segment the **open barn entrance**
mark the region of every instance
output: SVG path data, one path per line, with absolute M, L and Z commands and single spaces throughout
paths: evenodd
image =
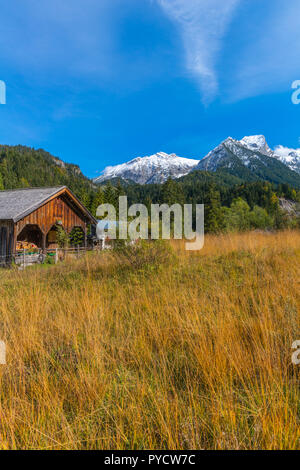
M 27 224 L 20 233 L 17 238 L 17 243 L 18 241 L 21 246 L 22 242 L 28 244 L 32 244 L 38 247 L 38 248 L 42 248 L 42 243 L 43 235 L 38 225 Z
M 57 225 L 54 225 L 49 231 L 47 235 L 46 242 L 46 247 L 49 249 L 53 249 L 58 247 L 58 229 Z

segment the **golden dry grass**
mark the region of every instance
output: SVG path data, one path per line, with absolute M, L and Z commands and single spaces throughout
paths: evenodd
M 167 257 L 163 248 L 142 256 L 143 263 L 122 255 L 107 253 L 47 268 L 29 268 L 25 272 L 0 270 L 0 338 L 7 343 L 7 365 L 0 367 L 0 448 L 5 449 L 292 449 L 299 448 L 299 367 L 291 364 L 291 343 L 300 338 L 299 323 L 300 233 L 295 231 L 275 234 L 250 233 L 206 238 L 205 248 L 199 253 L 184 252 L 182 243 L 173 243 L 175 256 Z

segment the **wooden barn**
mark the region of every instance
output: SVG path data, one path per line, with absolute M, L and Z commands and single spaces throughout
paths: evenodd
M 60 225 L 69 235 L 74 228 L 82 229 L 82 234 L 83 244 L 86 245 L 88 225 L 97 225 L 96 220 L 72 192 L 66 186 L 51 188 L 30 188 L 4 191 L 0 191 L 0 263 L 10 262 L 15 251 L 18 241 L 33 243 L 44 252 L 48 249 L 56 246 L 56 241 L 57 225 Z

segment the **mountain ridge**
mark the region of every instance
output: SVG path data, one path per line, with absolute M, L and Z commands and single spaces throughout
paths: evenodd
M 159 152 L 149 156 L 135 158 L 125 163 L 113 166 L 106 167 L 102 172 L 103 173 L 92 181 L 96 184 L 99 184 L 108 179 L 120 177 L 126 180 L 132 180 L 136 183 L 143 184 L 158 183 L 162 183 L 169 177 L 178 178 L 190 172 L 190 170 L 198 164 L 198 160 L 196 160 L 179 157 L 175 154 L 168 154 L 164 152 Z
M 288 164 L 284 163 L 267 144 L 263 135 L 245 137 L 239 141 L 229 137 L 206 155 L 199 163 L 197 167 L 198 170 L 214 171 L 221 169 L 226 170 L 231 173 L 248 181 L 253 181 L 258 179 L 262 179 L 276 183 L 287 183 L 300 188 L 300 173 L 290 168 Z
M 215 172 L 218 169 L 225 170 L 235 176 L 247 181 L 265 180 L 276 183 L 287 183 L 300 188 L 300 153 L 295 150 L 278 147 L 279 151 L 278 155 L 269 147 L 263 134 L 253 136 L 246 136 L 239 141 L 231 137 L 227 138 L 200 160 L 179 157 L 175 154 L 167 154 L 163 152 L 144 157 L 138 157 L 119 165 L 106 167 L 98 177 L 92 181 L 96 184 L 101 184 L 109 179 L 120 178 L 126 181 L 133 181 L 138 184 L 163 183 L 169 178 L 176 179 L 183 177 L 196 170 Z M 292 151 L 287 153 L 287 149 Z

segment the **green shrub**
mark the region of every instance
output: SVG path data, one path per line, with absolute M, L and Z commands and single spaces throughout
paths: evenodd
M 126 243 L 120 243 L 115 245 L 115 251 L 122 257 L 125 262 L 135 269 L 139 270 L 141 269 L 157 267 L 170 263 L 170 261 L 175 259 L 175 255 L 169 243 L 167 243 L 163 240 L 147 241 L 149 240 L 138 240 L 135 244 Z

